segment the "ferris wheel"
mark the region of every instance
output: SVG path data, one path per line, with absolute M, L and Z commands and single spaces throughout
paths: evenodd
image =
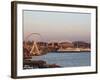
M 40 40 L 42 37 L 40 33 L 31 33 L 25 37 L 25 41 L 29 40 L 36 41 Z
M 38 33 L 32 33 L 30 34 L 27 36 L 26 35 L 25 41 L 29 40 L 28 39 L 33 41 L 33 44 L 31 48 L 30 53 L 32 55 L 40 55 L 41 53 L 39 50 L 38 45 L 37 47 L 37 43 L 38 39 L 35 38 L 38 37 L 42 38 L 40 34 Z M 30 39 L 30 37 L 31 37 L 31 38 Z

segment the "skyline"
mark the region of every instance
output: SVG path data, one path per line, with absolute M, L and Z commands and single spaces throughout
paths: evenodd
M 41 34 L 42 38 L 41 37 L 40 41 L 46 41 L 44 42 L 53 41 L 81 41 L 90 42 L 91 32 L 91 15 L 89 14 L 83 13 L 85 14 L 81 13 L 77 13 L 65 12 L 58 12 L 36 11 L 28 11 L 24 10 L 23 13 L 24 15 L 23 16 L 24 22 L 23 20 L 24 30 L 23 28 L 24 32 L 24 38 L 31 33 L 37 33 Z

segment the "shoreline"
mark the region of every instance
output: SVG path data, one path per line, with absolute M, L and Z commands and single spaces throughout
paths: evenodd
M 45 61 L 41 60 L 37 60 L 33 61 L 29 60 L 25 60 L 23 64 L 24 65 L 23 69 L 27 69 L 32 68 L 30 69 L 39 68 L 58 68 L 62 66 L 55 64 L 49 64 Z

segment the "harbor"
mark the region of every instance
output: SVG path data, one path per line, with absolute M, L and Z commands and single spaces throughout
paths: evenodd
M 64 52 L 62 53 L 67 52 L 90 52 L 91 48 L 90 50 L 90 43 L 82 42 L 83 41 L 71 42 L 59 42 L 61 43 L 55 42 L 48 43 L 46 42 L 37 42 L 31 41 L 33 42 L 27 41 L 29 42 L 23 42 L 23 47 L 24 57 L 30 56 L 41 55 L 47 54 L 49 52 L 59 52 L 57 53 Z
M 24 16 L 23 26 L 24 24 L 23 33 L 23 42 L 22 40 L 23 48 L 23 69 L 37 69 L 50 68 L 54 68 L 71 67 L 89 66 L 91 66 L 91 50 L 92 45 L 91 40 L 91 19 L 91 15 L 89 14 L 84 14 L 68 12 L 62 12 L 44 11 L 26 11 L 28 10 L 24 11 Z
M 91 56 L 90 52 L 91 51 L 90 49 L 90 45 L 89 43 L 77 42 L 78 43 L 74 42 L 75 43 L 68 42 L 64 42 L 56 43 L 58 42 L 53 43 L 55 42 L 50 43 L 42 42 L 37 42 L 31 41 L 33 42 L 27 41 L 29 42 L 23 42 L 24 46 L 23 44 L 23 52 L 24 56 L 23 59 L 24 57 L 23 67 L 24 65 L 23 69 L 31 69 L 46 68 L 53 68 L 66 67 L 81 66 L 89 66 L 90 64 L 90 54 Z
M 40 56 L 32 56 L 32 58 L 25 60 L 24 61 L 24 67 L 22 68 L 27 69 L 36 69 L 51 68 L 56 68 L 71 67 L 77 67 L 86 66 L 90 66 L 91 64 L 91 56 L 90 52 L 86 52 L 76 53 L 78 52 L 74 53 L 76 52 L 72 53 L 67 53 L 69 52 L 65 53 L 58 53 L 53 52 Z

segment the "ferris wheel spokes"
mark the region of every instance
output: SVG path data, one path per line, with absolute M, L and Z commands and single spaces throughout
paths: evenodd
M 30 51 L 30 55 L 34 55 L 32 56 L 36 55 L 40 55 L 41 53 L 37 45 L 37 43 L 34 39 L 33 41 L 33 44 Z M 31 36 L 34 35 L 41 37 L 42 36 L 38 33 L 32 33 L 28 35 L 25 39 L 26 40 Z M 26 43 L 26 42 L 25 40 L 25 45 Z

